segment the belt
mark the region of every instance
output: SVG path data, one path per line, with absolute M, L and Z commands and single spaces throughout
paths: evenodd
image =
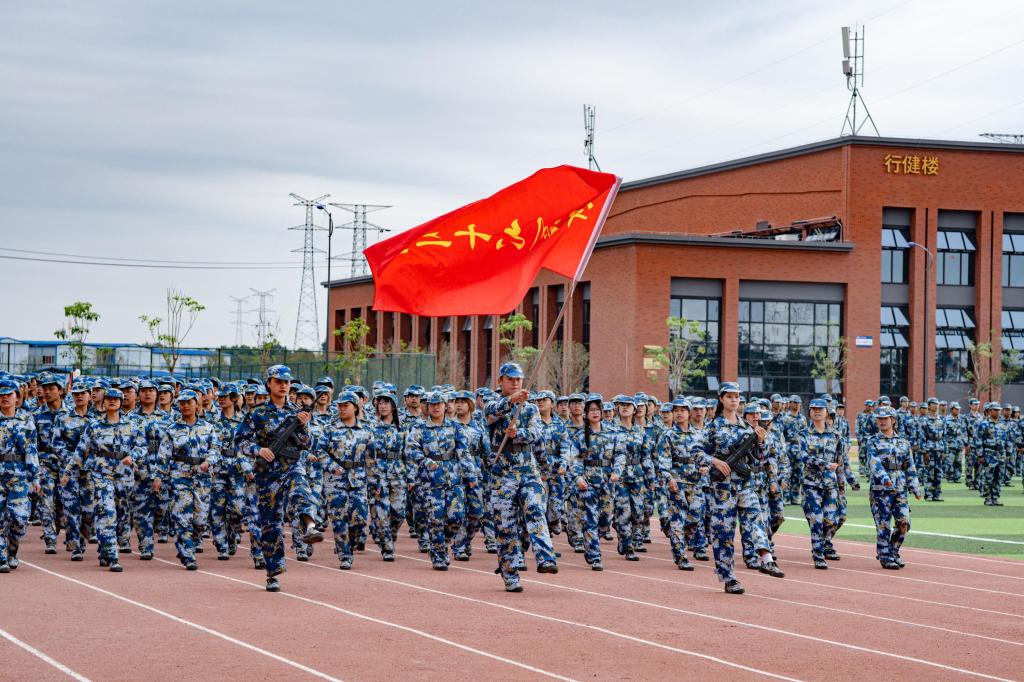
M 377 457 L 376 460 L 402 460 L 402 453 L 393 453 L 389 452 Z
M 0 454 L 0 461 L 5 462 L 12 462 L 25 463 L 25 458 L 22 454 L 11 452 L 13 453 L 4 453 Z
M 686 465 L 692 463 L 692 458 L 681 458 L 673 457 L 672 464 L 682 465 Z
M 356 469 L 361 469 L 365 467 L 365 464 L 361 462 L 345 461 L 333 460 L 336 464 L 342 468 L 351 470 Z
M 172 460 L 183 463 L 191 465 L 197 465 L 202 463 L 205 458 L 199 457 L 193 457 L 182 455 L 172 455 Z
M 455 455 L 450 453 L 446 453 L 442 455 L 427 454 L 426 457 L 432 460 L 437 461 L 448 461 L 456 459 Z
M 585 459 L 583 463 L 585 466 L 594 467 L 612 467 L 612 462 L 610 461 L 599 459 Z

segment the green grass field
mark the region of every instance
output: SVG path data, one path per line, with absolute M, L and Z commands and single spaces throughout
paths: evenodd
M 1004 487 L 1000 501 L 1004 503 L 1004 507 L 986 507 L 976 491 L 967 489 L 964 484 L 951 484 L 944 482 L 942 487 L 944 502 L 928 502 L 910 497 L 911 517 L 911 530 L 905 546 L 957 552 L 963 552 L 1024 560 L 1024 494 L 1020 478 L 1013 478 L 1013 487 Z M 874 525 L 869 506 L 866 488 L 862 480 L 862 489 L 858 492 L 848 491 L 847 522 L 837 535 L 840 539 L 862 541 L 875 545 Z M 779 532 L 807 535 L 808 529 L 801 507 L 791 505 L 786 507 L 786 520 Z M 977 539 L 954 538 L 919 534 L 914 531 L 924 531 L 949 535 L 970 536 Z M 1013 541 L 1017 545 L 989 541 L 985 539 Z

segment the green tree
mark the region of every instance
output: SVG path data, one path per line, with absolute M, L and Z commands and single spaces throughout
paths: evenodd
M 206 307 L 200 303 L 170 286 L 166 293 L 166 316 L 162 317 L 142 315 L 138 317 L 146 326 L 156 346 L 160 348 L 170 373 L 174 373 L 183 345 L 193 327 L 198 316 Z
M 66 328 L 60 328 L 54 332 L 55 338 L 69 342 L 75 361 L 76 368 L 80 371 L 84 369 L 85 355 L 85 341 L 89 334 L 92 324 L 100 319 L 100 315 L 94 311 L 91 302 L 78 301 L 63 308 L 66 321 Z
M 704 377 L 710 361 L 706 356 L 706 342 L 707 334 L 700 327 L 698 322 L 681 317 L 671 316 L 665 320 L 669 331 L 669 345 L 651 347 L 644 353 L 653 361 L 652 366 L 668 371 L 669 388 L 673 395 L 685 392 L 695 380 Z
M 1002 350 L 1002 368 L 1000 372 L 986 373 L 981 368 L 986 367 L 993 355 L 992 342 L 977 343 L 973 343 L 968 346 L 968 350 L 971 362 L 969 367 L 962 372 L 966 381 L 972 384 L 972 397 L 980 398 L 985 394 L 990 394 L 996 389 L 1007 383 L 1012 382 L 1022 374 L 1020 352 L 1015 350 Z M 995 331 L 991 330 L 991 338 L 995 336 Z
M 505 351 L 504 355 L 509 359 L 522 365 L 527 376 L 531 376 L 535 374 L 540 357 L 540 350 L 532 346 L 520 344 L 519 338 L 533 330 L 533 323 L 524 315 L 520 313 L 514 313 L 500 320 L 498 325 L 499 345 Z M 548 381 L 547 372 L 542 371 L 534 380 L 535 385 L 546 385 Z
M 848 339 L 840 335 L 836 343 L 825 348 L 817 347 L 812 350 L 812 365 L 811 374 L 812 378 L 824 381 L 827 394 L 842 394 L 842 382 L 845 375 L 848 358 Z
M 373 348 L 366 343 L 371 327 L 360 317 L 350 321 L 342 327 L 334 330 L 333 334 L 343 340 L 343 351 L 335 353 L 332 363 L 333 368 L 341 374 L 344 383 L 353 383 L 358 384 L 362 382 L 362 377 Z

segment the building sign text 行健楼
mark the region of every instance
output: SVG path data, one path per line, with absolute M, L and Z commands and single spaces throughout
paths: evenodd
M 887 154 L 883 160 L 886 173 L 900 175 L 938 175 L 939 165 L 939 158 L 935 156 L 901 155 L 897 154 Z

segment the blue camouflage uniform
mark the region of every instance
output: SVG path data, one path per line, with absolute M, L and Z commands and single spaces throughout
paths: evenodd
M 367 491 L 367 469 L 372 451 L 373 432 L 357 419 L 350 426 L 339 419 L 331 425 L 325 435 L 324 492 L 327 515 L 333 531 L 340 569 L 347 570 L 351 568 L 353 558 L 352 553 L 355 534 L 367 525 L 369 518 Z M 339 408 L 342 403 L 349 403 L 359 408 L 359 397 L 352 391 L 342 391 L 336 401 Z
M 576 454 L 573 469 L 573 482 L 584 481 L 588 487 L 578 494 L 582 515 L 582 534 L 585 559 L 595 570 L 603 570 L 600 542 L 600 516 L 606 491 L 617 483 L 611 478 L 621 479 L 626 461 L 626 453 L 619 433 L 602 425 L 601 431 L 591 431 L 588 424 L 576 433 L 575 446 Z M 588 399 L 587 406 L 596 401 Z
M 791 504 L 800 504 L 800 497 L 803 461 L 807 447 L 804 438 L 808 425 L 807 421 L 802 413 L 788 413 L 784 418 L 781 425 L 787 446 L 787 454 L 790 465 L 790 484 L 785 493 L 786 503 Z M 798 405 L 802 402 L 798 395 L 790 397 L 790 402 Z
M 572 449 L 569 433 L 564 422 L 554 414 L 548 422 L 541 420 L 542 433 L 536 454 L 546 491 L 546 516 L 550 534 L 555 535 L 561 533 L 563 525 L 563 516 L 566 502 L 565 495 L 565 472 L 572 454 Z
M 489 491 L 483 486 L 482 470 L 494 463 L 486 427 L 473 420 L 466 425 L 456 420 L 457 427 L 463 431 L 474 467 L 475 485 L 465 487 L 466 510 L 462 525 L 452 541 L 453 554 L 457 560 L 468 560 L 472 553 L 472 540 L 481 528 L 485 511 L 484 500 Z M 467 390 L 456 393 L 457 398 L 473 403 L 473 394 Z
M 145 461 L 137 462 L 134 468 L 134 487 L 132 493 L 132 514 L 138 540 L 140 555 L 146 559 L 152 556 L 154 551 L 156 511 L 160 495 L 152 490 L 152 484 L 154 476 L 153 465 L 158 452 L 163 427 L 169 415 L 158 408 L 147 414 L 140 407 L 127 415 L 142 433 L 146 443 L 147 455 Z M 139 387 L 153 387 L 152 383 L 143 381 Z
M 947 480 L 954 483 L 959 483 L 963 474 L 963 455 L 965 446 L 967 442 L 967 419 L 965 415 L 957 414 L 952 414 L 953 409 L 959 410 L 959 406 L 954 402 L 950 408 L 950 413 L 944 420 L 944 439 L 946 450 L 946 455 L 945 459 Z
M 59 454 L 54 450 L 52 442 L 53 428 L 60 416 L 69 410 L 61 403 L 57 409 L 52 409 L 42 402 L 32 413 L 36 431 L 39 466 L 39 479 L 40 491 L 38 497 L 38 516 L 42 526 L 44 543 L 48 554 L 56 553 L 57 532 L 57 506 L 61 465 Z M 60 384 L 55 378 L 43 375 L 40 379 L 40 385 Z
M 999 498 L 1001 493 L 1002 477 L 1002 469 L 1004 465 L 1007 446 L 1005 431 L 997 420 L 999 418 L 991 415 L 990 410 L 999 410 L 999 403 L 987 403 L 985 406 L 986 418 L 978 424 L 976 433 L 978 448 L 978 485 L 980 493 L 986 506 L 999 506 Z
M 255 496 L 251 495 L 247 483 L 253 476 L 254 460 L 239 453 L 235 436 L 238 428 L 245 418 L 237 412 L 230 417 L 222 414 L 215 424 L 220 442 L 220 455 L 212 471 L 212 485 L 210 503 L 210 512 L 213 541 L 219 559 L 226 559 L 235 553 L 237 534 L 243 521 L 250 536 L 250 556 L 256 566 L 260 567 L 263 563 L 259 524 Z M 229 396 L 233 389 L 227 389 Z
M 839 480 L 838 467 L 842 466 L 842 447 L 839 435 L 834 431 L 826 427 L 824 431 L 818 432 L 812 424 L 804 434 L 806 445 L 802 460 L 803 470 L 802 482 L 804 495 L 803 510 L 809 526 L 812 555 L 816 567 L 821 568 L 826 556 L 826 541 L 830 541 L 838 526 L 838 496 Z M 811 401 L 811 408 L 825 407 L 824 402 L 818 399 Z M 838 465 L 835 470 L 830 469 L 831 465 Z
M 79 476 L 70 479 L 60 487 L 61 499 L 65 524 L 65 541 L 67 549 L 72 552 L 72 560 L 78 561 L 82 559 L 85 548 L 85 540 L 82 529 L 92 527 L 93 503 L 94 491 L 91 479 L 87 472 L 81 472 Z M 87 410 L 85 415 L 80 414 L 73 407 L 57 416 L 52 429 L 51 444 L 62 472 L 66 470 L 77 447 L 83 432 L 92 419 Z M 88 391 L 84 385 L 76 382 L 72 388 L 72 393 Z M 83 519 L 84 512 L 88 514 L 88 518 Z
M 378 421 L 373 426 L 372 442 L 373 448 L 373 464 L 369 473 L 368 490 L 371 509 L 371 532 L 385 560 L 390 561 L 394 558 L 394 544 L 406 514 L 406 501 L 407 481 L 404 457 L 404 435 L 397 424 Z M 397 411 L 393 414 L 395 421 L 399 419 Z
M 919 418 L 918 425 L 919 431 L 921 456 L 924 466 L 925 500 L 939 501 L 941 494 L 941 482 L 944 471 L 945 453 L 945 421 L 936 414 L 932 414 L 932 405 L 938 405 L 938 399 L 930 398 L 928 402 L 929 406 L 929 414 Z
M 700 487 L 701 479 L 700 464 L 703 434 L 688 425 L 685 430 L 676 424 L 670 428 L 662 430 L 657 442 L 656 451 L 659 473 L 663 485 L 666 502 L 667 531 L 674 559 L 681 570 L 691 570 L 685 553 L 688 538 L 694 538 L 691 546 L 702 549 L 706 546 L 703 523 L 705 498 Z M 673 401 L 672 405 L 689 408 L 689 403 L 681 398 Z M 669 488 L 670 481 L 674 481 L 677 489 L 674 493 Z
M 10 417 L 0 414 L 0 573 L 5 573 L 18 566 L 17 553 L 28 526 L 31 507 L 30 494 L 38 481 L 40 464 L 38 458 L 36 428 L 32 420 L 27 420 L 16 414 Z M 16 393 L 16 385 L 11 381 L 3 379 L 0 383 L 0 395 L 7 395 Z
M 870 505 L 876 528 L 876 556 L 885 568 L 901 568 L 899 550 L 910 528 L 910 511 L 907 496 L 908 491 L 920 497 L 920 488 L 909 440 L 898 433 L 888 438 L 879 432 L 868 440 L 864 448 L 868 459 L 870 474 Z M 891 408 L 881 408 L 877 417 L 894 416 Z

